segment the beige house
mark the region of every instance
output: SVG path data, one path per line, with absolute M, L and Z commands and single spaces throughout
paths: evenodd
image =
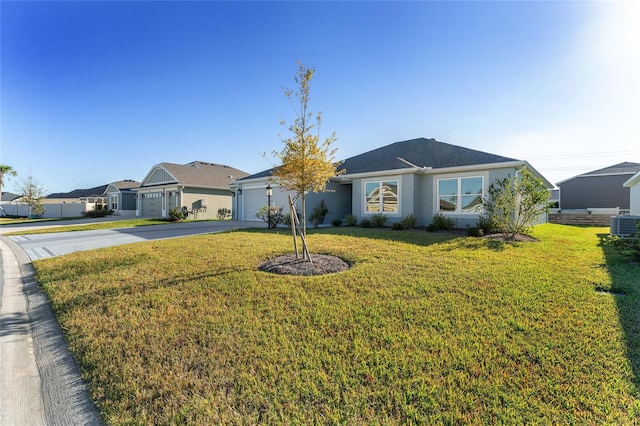
M 169 211 L 176 208 L 189 212 L 189 219 L 212 219 L 217 217 L 218 210 L 224 208 L 232 210 L 232 192 L 229 186 L 234 180 L 247 176 L 248 173 L 229 166 L 199 161 L 195 161 L 184 165 L 164 162 L 153 166 L 141 183 L 139 187 L 130 189 L 137 194 L 136 216 L 145 217 L 169 217 Z

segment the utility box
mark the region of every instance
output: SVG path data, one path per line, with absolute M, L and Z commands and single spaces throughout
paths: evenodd
M 200 199 L 192 203 L 192 209 L 195 210 L 206 210 L 207 206 L 207 204 L 206 200 L 202 199 Z

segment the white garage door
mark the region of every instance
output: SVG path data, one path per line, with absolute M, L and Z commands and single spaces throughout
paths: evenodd
M 142 211 L 140 215 L 150 217 L 162 217 L 162 192 L 154 192 L 152 193 L 142 193 Z

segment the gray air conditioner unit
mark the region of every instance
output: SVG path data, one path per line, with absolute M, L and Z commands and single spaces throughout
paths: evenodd
M 637 224 L 640 220 L 640 216 L 633 216 L 628 215 L 624 216 L 617 216 L 611 217 L 610 226 L 610 234 L 614 236 L 626 237 L 638 234 Z

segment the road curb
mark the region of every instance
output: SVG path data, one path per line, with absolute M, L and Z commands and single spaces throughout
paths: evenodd
M 32 341 L 33 353 L 39 377 L 41 397 L 46 425 L 102 425 L 97 409 L 90 399 L 87 389 L 82 379 L 77 365 L 67 346 L 63 333 L 51 309 L 48 298 L 40 288 L 36 279 L 34 268 L 27 254 L 15 243 L 6 237 L 0 236 L 0 244 L 5 254 L 7 248 L 12 252 L 20 274 L 21 290 L 26 299 L 25 316 Z

